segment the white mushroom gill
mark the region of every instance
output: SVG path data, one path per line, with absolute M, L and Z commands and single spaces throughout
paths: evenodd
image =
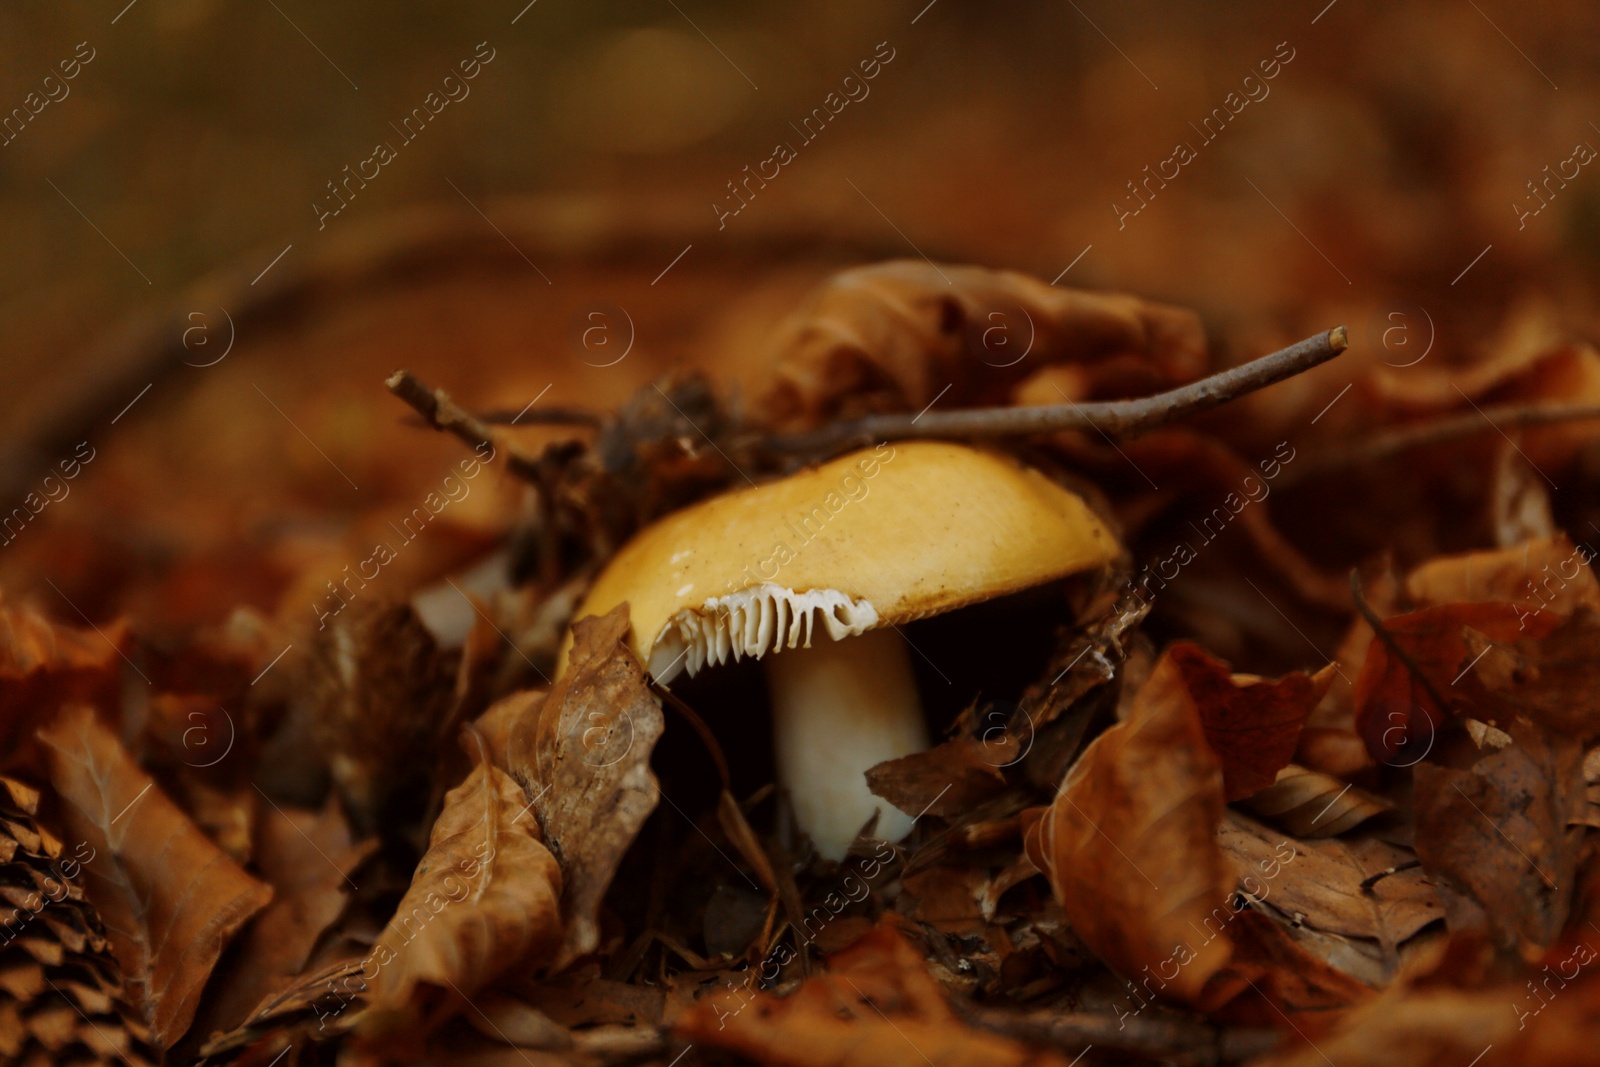
M 692 677 L 706 665 L 718 666 L 730 659 L 761 658 L 767 653 L 810 646 L 818 622 L 832 641 L 862 633 L 879 623 L 879 615 L 869 600 L 852 598 L 836 589 L 821 589 L 798 592 L 769 582 L 708 599 L 698 607 L 681 610 L 671 617 L 654 640 L 648 669 L 658 682 L 667 683 L 685 668 Z
M 908 833 L 913 819 L 869 791 L 864 774 L 874 764 L 928 748 L 928 738 L 912 669 L 901 636 L 887 629 L 874 629 L 880 618 L 872 603 L 829 589 L 798 592 L 768 583 L 706 601 L 700 608 L 677 612 L 658 635 L 650 656 L 650 673 L 666 682 L 686 668 L 692 676 L 705 666 L 748 657 L 764 659 L 772 702 L 778 781 L 790 797 L 797 823 L 825 858 L 841 861 L 860 830 L 876 815 L 875 837 L 896 842 Z

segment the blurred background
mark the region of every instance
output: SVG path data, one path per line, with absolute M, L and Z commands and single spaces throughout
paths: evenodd
M 1340 321 L 1350 324 L 1356 350 L 1319 380 L 1336 391 L 1364 361 L 1400 366 L 1422 351 L 1430 369 L 1483 358 L 1486 339 L 1521 321 L 1581 338 L 1595 333 L 1600 170 L 1600 7 L 1574 2 L 1295 0 L 1291 3 L 934 3 L 753 5 L 711 0 L 312 5 L 299 0 L 100 0 L 80 5 L 9 4 L 0 9 L 0 237 L 8 254 L 0 262 L 0 487 L 7 516 L 64 461 L 94 457 L 0 546 L 0 588 L 99 620 L 130 610 L 156 625 L 215 621 L 236 603 L 270 610 L 369 550 L 371 534 L 436 486 L 464 453 L 457 442 L 410 426 L 382 379 L 402 365 L 476 409 L 614 405 L 668 369 L 697 366 L 746 387 L 759 376 L 772 330 L 822 278 L 845 265 L 900 256 L 1014 268 L 1066 286 L 1124 291 L 1197 309 L 1209 326 L 1218 363 L 1247 358 Z M 496 471 L 460 502 L 409 583 L 469 560 L 504 531 L 520 491 Z

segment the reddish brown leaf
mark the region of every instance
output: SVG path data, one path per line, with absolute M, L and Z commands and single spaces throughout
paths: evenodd
M 137 765 L 88 707 L 74 705 L 38 736 L 49 751 L 52 783 L 64 801 L 67 832 L 91 846 L 95 858 L 84 863 L 86 892 L 104 920 L 115 954 L 136 993 L 139 1008 L 157 1044 L 169 1048 L 189 1029 L 203 988 L 225 946 L 242 925 L 269 902 L 273 891 L 247 874 L 201 832 Z
M 1274 682 L 1231 673 L 1228 666 L 1194 643 L 1185 641 L 1173 644 L 1166 653 L 1180 673 L 1203 723 L 1206 740 L 1221 762 L 1226 800 L 1233 803 L 1273 784 L 1278 772 L 1292 761 L 1302 725 L 1328 689 L 1334 676 L 1330 665 L 1314 675 L 1295 671 Z
M 1027 853 L 1048 878 L 1076 934 L 1121 975 L 1159 974 L 1157 991 L 1187 1001 L 1197 1000 L 1207 980 L 1227 962 L 1231 949 L 1227 936 L 1206 930 L 1213 913 L 1222 910 L 1233 879 L 1214 837 L 1224 810 L 1222 767 L 1210 748 L 1178 654 L 1169 651 L 1158 662 L 1123 720 L 1096 738 L 1063 781 L 1054 803 L 1027 832 Z
M 1482 602 L 1438 605 L 1384 620 L 1384 628 L 1405 656 L 1396 656 L 1382 639 L 1372 641 L 1356 684 L 1355 723 L 1373 756 L 1386 764 L 1408 766 L 1427 755 L 1451 708 L 1441 707 L 1435 693 L 1455 707 L 1469 706 L 1474 690 L 1454 684 L 1481 651 L 1483 641 L 1509 646 L 1522 639 L 1544 637 L 1560 623 L 1560 617 L 1527 604 Z

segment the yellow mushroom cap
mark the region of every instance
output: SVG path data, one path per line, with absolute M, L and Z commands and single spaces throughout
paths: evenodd
M 897 625 L 1025 589 L 1107 563 L 1120 551 L 1114 537 L 1080 497 L 1007 456 L 953 443 L 908 440 L 848 454 L 783 479 L 714 497 L 667 516 L 634 536 L 603 569 L 574 617 L 605 614 L 625 600 L 630 604 L 634 649 L 658 680 L 668 681 L 680 671 L 806 644 L 819 623 L 834 640 L 883 625 Z

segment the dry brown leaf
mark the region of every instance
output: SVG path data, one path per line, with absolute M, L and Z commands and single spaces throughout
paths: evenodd
M 114 704 L 122 662 L 118 651 L 126 640 L 127 628 L 121 621 L 103 628 L 103 633 L 55 624 L 30 606 L 13 607 L 0 602 L 0 709 L 0 771 L 32 764 L 35 730 L 50 721 L 56 710 L 68 703 L 83 702 L 106 707 Z
M 1000 766 L 1020 759 L 1020 745 L 1000 743 L 993 745 L 972 737 L 960 737 L 946 741 L 927 750 L 877 764 L 865 772 L 869 788 L 908 815 L 930 814 L 945 818 L 967 811 L 1003 790 L 1006 778 Z
M 512 730 L 510 758 L 514 771 L 532 798 L 545 837 L 567 881 L 562 902 L 564 938 L 551 967 L 557 970 L 594 949 L 599 941 L 598 911 L 623 855 L 657 802 L 660 787 L 649 767 L 650 754 L 664 727 L 661 710 L 645 681 L 644 672 L 626 643 L 629 626 L 628 606 L 624 603 L 605 616 L 575 621 L 567 671 L 538 708 L 538 717 L 527 716 Z
M 477 764 L 465 781 L 446 795 L 444 807 L 433 826 L 429 847 L 395 913 L 364 963 L 367 1006 L 353 1024 L 362 1035 L 394 1040 L 430 1030 L 463 1007 L 467 999 L 509 970 L 544 963 L 561 940 L 561 869 L 542 841 L 526 795 L 511 777 L 492 764 L 482 739 L 468 731 L 477 751 Z
M 251 877 L 212 843 L 134 762 L 111 732 L 97 721 L 92 710 L 81 705 L 68 708 L 38 736 L 49 752 L 52 783 L 62 798 L 67 832 L 92 847 L 95 858 L 84 863 L 86 893 L 100 914 L 154 1041 L 168 1049 L 190 1028 L 203 988 L 224 948 L 240 927 L 269 902 L 273 890 Z
M 1243 806 L 1259 817 L 1298 837 L 1311 838 L 1337 836 L 1372 818 L 1393 810 L 1393 804 L 1331 775 L 1291 764 L 1279 771 L 1275 781 L 1246 799 Z
M 1581 604 L 1600 607 L 1600 585 L 1588 564 L 1589 552 L 1574 545 L 1564 534 L 1552 538 L 1531 541 L 1514 547 L 1439 557 L 1417 567 L 1405 579 L 1406 594 L 1420 605 L 1490 601 L 1525 601 L 1532 607 L 1568 616 Z
M 1274 1027 L 1283 1019 L 1298 1027 L 1295 1017 L 1308 1016 L 1320 1023 L 1370 998 L 1373 989 L 1308 952 L 1273 919 L 1248 908 L 1238 914 L 1228 928 L 1234 952 L 1227 965 L 1213 978 L 1207 994 L 1220 1005 L 1215 1009 L 1231 1021 Z
M 1330 666 L 1314 675 L 1294 671 L 1275 681 L 1231 673 L 1227 665 L 1191 642 L 1177 642 L 1165 652 L 1182 675 L 1190 699 L 1199 712 L 1207 742 L 1220 759 L 1224 781 L 1225 799 L 1230 802 L 1249 796 L 1272 784 L 1279 771 L 1292 759 L 1303 724 L 1331 685 L 1334 675 Z
M 354 886 L 350 875 L 376 849 L 377 841 L 354 842 L 345 816 L 335 803 L 318 813 L 269 805 L 257 822 L 253 863 L 274 891 L 273 899 L 246 931 L 228 969 L 226 981 L 207 1004 L 200 1023 L 209 1030 L 226 1030 L 238 1026 L 264 999 L 289 987 L 307 964 L 320 937 L 340 915 Z
M 1466 771 L 1421 763 L 1415 774 L 1416 853 L 1438 883 L 1451 931 L 1476 930 L 1489 935 L 1498 947 L 1530 958 L 1554 942 L 1567 918 L 1584 829 L 1577 825 L 1587 804 L 1578 743 L 1566 738 L 1552 739 L 1524 721 L 1511 725 L 1515 743 L 1488 754 Z
M 1192 312 L 1119 294 L 1093 293 L 1053 286 L 1025 274 L 967 266 L 935 266 L 924 261 L 898 260 L 840 272 L 824 284 L 801 313 L 787 323 L 775 344 L 773 379 L 759 403 L 767 420 L 783 428 L 811 425 L 836 415 L 876 411 L 916 411 L 949 385 L 954 405 L 1005 403 L 1010 387 L 1045 365 L 1066 361 L 1096 363 L 1134 356 L 1149 386 L 1165 385 L 1197 376 L 1205 370 L 1205 339 L 1199 319 Z
M 696 1045 L 722 1049 L 770 1067 L 923 1067 L 930 1063 L 951 1067 L 1064 1067 L 1069 1059 L 1054 1051 L 1033 1049 L 1012 1039 L 967 1025 L 956 1016 L 927 970 L 922 953 L 908 943 L 892 922 L 878 925 L 850 947 L 828 958 L 828 972 L 808 979 L 793 994 L 781 998 L 744 989 L 716 990 L 699 1000 L 676 1021 L 675 1034 Z
M 307 684 L 313 734 L 358 830 L 369 834 L 390 823 L 419 816 L 429 796 L 429 773 L 455 728 L 449 717 L 453 680 L 432 638 L 409 605 L 356 602 L 332 617 L 315 634 L 308 663 Z
M 1179 659 L 1168 650 L 1134 700 L 1126 718 L 1097 737 L 1063 781 L 1055 801 L 1026 835 L 1028 855 L 1047 876 L 1077 935 L 1124 978 L 1161 971 L 1160 992 L 1194 1002 L 1211 976 L 1228 961 L 1231 946 L 1211 916 L 1224 908 L 1233 877 L 1214 838 L 1224 811 L 1222 767 L 1210 748 Z
M 1399 871 L 1373 882 L 1369 890 L 1361 886 L 1367 879 L 1416 859 L 1413 853 L 1374 838 L 1355 840 L 1291 840 L 1237 813 L 1231 813 L 1217 834 L 1219 843 L 1238 872 L 1256 879 L 1253 895 L 1306 926 L 1345 937 L 1368 938 L 1393 947 L 1443 916 L 1443 907 L 1427 876 L 1418 868 Z

